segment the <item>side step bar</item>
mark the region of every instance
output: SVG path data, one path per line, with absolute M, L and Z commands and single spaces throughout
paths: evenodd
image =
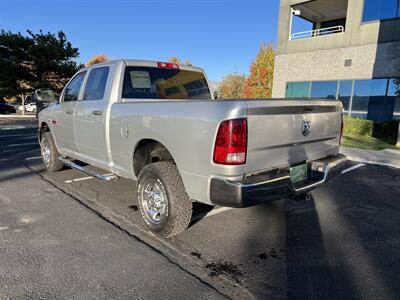
M 114 174 L 112 175 L 103 175 L 97 172 L 90 170 L 84 168 L 73 162 L 72 162 L 69 160 L 60 156 L 58 158 L 59 162 L 60 161 L 64 164 L 74 169 L 84 173 L 95 178 L 99 180 L 106 181 L 110 181 L 117 180 L 118 178 L 118 176 Z

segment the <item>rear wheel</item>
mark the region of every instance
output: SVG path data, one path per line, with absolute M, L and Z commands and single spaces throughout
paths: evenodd
M 43 133 L 41 139 L 40 143 L 41 149 L 41 154 L 44 165 L 45 164 L 47 171 L 52 172 L 58 171 L 62 169 L 64 165 L 63 163 L 58 160 L 58 156 L 60 155 L 57 149 L 51 134 L 49 131 Z
M 6 115 L 10 114 L 10 111 L 8 110 L 4 110 L 3 114 L 4 113 Z
M 170 162 L 158 162 L 144 166 L 139 175 L 137 184 L 138 204 L 144 222 L 149 229 L 163 237 L 170 237 L 178 234 L 184 231 L 188 226 L 190 222 L 192 214 L 192 203 L 186 192 L 181 178 L 176 165 Z

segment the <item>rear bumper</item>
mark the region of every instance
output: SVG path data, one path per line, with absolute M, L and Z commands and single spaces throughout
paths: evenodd
M 252 176 L 239 181 L 232 181 L 215 178 L 211 179 L 210 190 L 210 199 L 213 204 L 222 206 L 239 207 L 245 207 L 276 200 L 299 196 L 307 193 L 341 173 L 343 169 L 346 158 L 343 154 L 338 154 L 336 156 L 308 162 L 309 179 L 303 182 L 294 184 L 291 179 L 289 169 L 272 171 L 265 174 Z

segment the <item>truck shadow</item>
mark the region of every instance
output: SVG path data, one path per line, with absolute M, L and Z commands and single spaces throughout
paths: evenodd
M 323 239 L 318 216 L 315 206 L 314 198 L 306 202 L 301 202 L 297 203 L 288 199 L 285 204 L 286 242 L 286 261 L 287 283 L 287 295 L 288 299 L 340 299 L 338 292 L 340 289 L 335 283 L 335 279 L 327 260 Z

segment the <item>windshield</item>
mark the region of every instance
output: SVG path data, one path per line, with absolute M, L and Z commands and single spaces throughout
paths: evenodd
M 123 89 L 122 94 L 122 98 L 133 98 L 146 99 L 211 99 L 210 91 L 205 78 L 202 72 L 191 71 L 172 69 L 167 69 L 152 67 L 126 67 L 124 77 Z

